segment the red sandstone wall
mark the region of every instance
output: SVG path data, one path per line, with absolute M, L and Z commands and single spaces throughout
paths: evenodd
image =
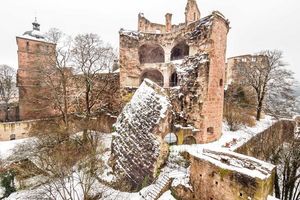
M 50 55 L 44 52 L 49 52 L 50 48 L 54 48 L 53 44 L 32 40 L 20 38 L 17 37 L 18 53 L 18 63 L 19 65 L 17 77 L 17 85 L 19 89 L 19 101 L 20 119 L 23 120 L 43 118 L 51 116 L 53 113 L 53 109 L 49 108 L 49 104 L 47 100 L 46 101 L 47 93 L 47 88 L 42 87 L 43 83 L 39 71 L 43 66 L 47 65 L 46 63 Z M 39 98 L 40 99 L 35 98 L 35 94 L 43 94 L 46 99 Z
M 194 191 L 192 199 L 199 200 L 246 200 L 250 199 L 255 200 L 265 200 L 270 193 L 271 195 L 273 188 L 273 175 L 264 180 L 257 179 L 238 172 L 225 169 L 219 167 L 204 160 L 195 157 L 191 157 L 191 164 L 190 173 L 191 183 Z M 182 197 L 183 200 L 187 198 Z
M 204 125 L 203 129 L 204 134 L 202 140 L 204 142 L 209 142 L 213 141 L 217 139 L 221 136 L 222 132 L 223 109 L 224 97 L 224 91 L 225 69 L 225 61 L 227 42 L 227 34 L 229 29 L 228 25 L 224 19 L 216 15 L 213 22 L 210 39 L 211 43 L 210 49 L 206 50 L 210 53 L 210 69 L 209 74 L 208 93 L 203 105 L 203 109 L 202 114 L 204 117 Z M 207 132 L 209 127 L 213 127 L 213 134 Z
M 291 142 L 294 138 L 294 133 L 295 123 L 294 121 L 286 120 L 282 120 L 277 122 L 273 125 L 264 131 L 254 137 L 246 143 L 237 149 L 236 152 L 239 153 L 259 159 L 266 161 L 269 161 L 270 158 L 278 148 L 278 147 L 286 142 Z
M 213 141 L 217 139 L 221 136 L 221 129 L 223 112 L 224 94 L 225 66 L 225 60 L 227 40 L 227 35 L 229 28 L 228 22 L 218 12 L 214 12 L 211 16 L 204 18 L 199 22 L 192 23 L 184 27 L 180 30 L 165 34 L 135 33 L 131 34 L 120 32 L 120 78 L 121 88 L 130 87 L 139 87 L 141 76 L 144 70 L 148 68 L 160 70 L 164 77 L 164 87 L 169 87 L 168 81 L 174 70 L 170 64 L 170 55 L 174 46 L 185 40 L 190 48 L 190 55 L 194 55 L 198 53 L 208 52 L 210 59 L 208 89 L 204 92 L 199 101 L 204 106 L 199 110 L 196 117 L 191 111 L 190 115 L 193 119 L 197 119 L 194 124 L 196 129 L 200 129 L 197 139 L 197 143 L 205 143 Z M 158 44 L 163 48 L 165 55 L 165 62 L 152 64 L 140 64 L 139 59 L 139 47 L 145 44 Z M 207 132 L 208 128 L 213 128 L 212 134 Z M 198 87 L 206 88 L 206 84 L 202 84 Z M 201 24 L 199 28 L 199 23 Z

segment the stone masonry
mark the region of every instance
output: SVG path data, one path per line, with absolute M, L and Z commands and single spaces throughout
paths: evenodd
M 189 113 L 189 116 L 197 120 L 193 123 L 188 125 L 193 126 L 196 131 L 193 136 L 197 143 L 204 143 L 213 141 L 219 138 L 221 134 L 221 127 L 223 112 L 225 68 L 225 60 L 227 36 L 229 29 L 229 23 L 220 12 L 214 12 L 208 16 L 202 19 L 196 1 L 192 0 L 188 0 L 185 13 L 186 18 L 185 22 L 178 25 L 171 25 L 172 14 L 166 14 L 166 25 L 151 23 L 141 12 L 138 17 L 138 31 L 127 31 L 123 29 L 120 30 L 120 83 L 123 97 L 128 97 L 128 89 L 137 88 L 142 82 L 146 78 L 150 79 L 165 88 L 171 89 L 180 85 L 178 75 L 179 71 L 176 68 L 176 63 L 180 63 L 182 59 L 199 54 L 208 54 L 209 59 L 208 74 L 198 74 L 207 78 L 205 86 L 198 83 L 188 90 L 201 90 L 205 89 L 200 99 L 192 100 L 201 104 L 201 109 L 194 113 Z M 184 127 L 187 124 L 179 124 Z
M 49 107 L 49 103 L 47 100 L 47 88 L 43 87 L 43 81 L 40 76 L 39 71 L 45 64 L 49 59 L 50 54 L 49 53 L 51 49 L 55 48 L 55 44 L 51 43 L 45 41 L 43 36 L 40 33 L 40 26 L 37 22 L 33 22 L 33 30 L 25 32 L 22 36 L 18 36 L 16 39 L 18 47 L 18 66 L 19 64 L 17 75 L 17 86 L 19 89 L 19 116 L 20 120 L 24 120 L 46 118 L 54 114 L 54 111 Z M 39 93 L 43 94 L 45 98 L 35 98 L 34 96 Z

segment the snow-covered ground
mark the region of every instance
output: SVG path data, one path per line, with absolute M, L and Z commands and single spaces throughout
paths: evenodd
M 258 121 L 254 127 L 250 127 L 244 126 L 239 129 L 240 130 L 234 131 L 230 131 L 228 126 L 224 122 L 223 124 L 223 128 L 222 135 L 220 139 L 214 142 L 205 144 L 185 145 L 179 145 L 173 146 L 171 147 L 171 151 L 176 152 L 185 152 L 185 151 L 190 153 L 201 152 L 203 148 L 208 148 L 210 149 L 215 148 L 217 149 L 222 148 L 226 148 L 232 151 L 236 150 L 236 149 L 244 144 L 256 135 L 260 133 L 268 128 L 273 125 L 276 121 L 271 118 L 273 117 L 267 116 L 265 118 L 260 121 Z
M 229 152 L 234 150 L 246 142 L 254 136 L 271 126 L 275 122 L 268 116 L 257 123 L 256 127 L 244 127 L 237 131 L 229 131 L 228 127 L 224 123 L 222 137 L 217 141 L 209 144 L 189 145 L 174 146 L 170 147 L 170 157 L 174 156 L 171 160 L 169 159 L 167 166 L 161 170 L 160 177 L 151 185 L 142 189 L 141 191 L 135 193 L 121 192 L 108 187 L 97 181 L 93 186 L 92 191 L 93 195 L 100 192 L 104 193 L 102 199 L 111 200 L 121 200 L 125 199 L 136 200 L 140 200 L 142 196 L 147 196 L 148 192 L 154 190 L 156 182 L 162 179 L 162 177 L 167 176 L 174 179 L 171 186 L 183 185 L 191 189 L 189 182 L 189 169 L 178 165 L 173 163 L 172 159 L 180 159 L 180 153 L 186 151 L 192 154 L 197 154 L 202 153 L 203 149 L 209 148 L 210 149 L 218 149 L 222 148 Z M 106 168 L 101 176 L 101 179 L 107 182 L 111 182 L 115 180 L 112 174 L 112 170 L 107 164 L 110 156 L 111 134 L 104 134 L 103 137 L 104 148 L 108 148 L 103 157 Z M 42 195 L 45 189 L 41 186 L 36 188 L 32 188 L 28 190 L 19 191 L 14 193 L 5 200 L 13 200 L 17 199 L 22 200 L 33 199 L 37 196 Z M 0 158 L 5 159 L 12 155 L 14 149 L 19 144 L 25 143 L 28 139 L 20 140 L 0 142 Z M 171 200 L 176 199 L 172 196 L 170 191 L 167 191 L 158 199 L 163 200 Z M 78 186 L 78 193 L 80 194 L 80 189 Z M 273 200 L 271 197 L 267 200 Z
M 14 151 L 13 151 L 16 147 L 16 146 L 20 144 L 24 144 L 26 142 L 32 140 L 29 138 L 25 139 L 23 139 L 8 141 L 3 141 L 1 142 L 0 140 L 0 160 L 4 160 L 11 156 L 12 154 L 13 156 Z
M 267 199 L 268 200 L 279 200 L 279 199 L 273 196 L 271 196 L 269 195 Z

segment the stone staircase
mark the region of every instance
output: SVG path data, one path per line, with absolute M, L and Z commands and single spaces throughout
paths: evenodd
M 142 200 L 157 200 L 165 191 L 171 182 L 171 177 L 170 179 L 169 173 L 165 173 L 157 179 L 151 188 L 147 191 L 145 195 L 142 195 Z

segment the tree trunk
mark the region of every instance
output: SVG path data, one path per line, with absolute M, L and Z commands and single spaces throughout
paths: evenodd
M 262 101 L 259 101 L 258 104 L 256 118 L 257 121 L 260 121 L 261 117 L 262 107 Z
M 275 171 L 275 178 L 274 182 L 275 188 L 275 197 L 279 199 L 280 199 L 280 192 L 279 179 L 277 171 L 277 168 Z
M 7 103 L 5 106 L 5 122 L 8 122 L 9 120 L 9 107 Z

